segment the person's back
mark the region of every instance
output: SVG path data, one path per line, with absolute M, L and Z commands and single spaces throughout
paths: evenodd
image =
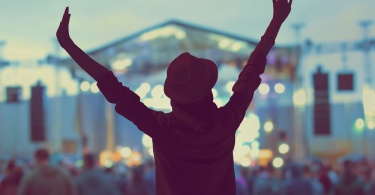
M 198 127 L 194 128 L 190 124 L 198 124 L 203 121 L 193 117 L 188 121 L 180 121 L 175 115 L 182 114 L 173 112 L 164 116 L 166 123 L 162 123 L 156 130 L 162 132 L 167 136 L 157 136 L 154 140 L 154 149 L 156 165 L 156 170 L 163 170 L 161 174 L 156 174 L 156 180 L 159 187 L 171 188 L 172 192 L 179 192 L 182 194 L 232 194 L 235 190 L 235 185 L 232 153 L 235 139 L 234 135 L 235 131 L 239 124 L 239 120 L 236 124 L 229 120 L 229 112 L 223 109 L 217 109 L 212 113 L 214 124 L 208 129 L 200 129 L 201 130 L 207 130 L 207 132 L 200 132 Z
M 333 188 L 333 193 L 336 195 L 352 195 L 350 194 L 362 195 L 364 194 L 364 190 L 365 184 L 363 180 L 358 177 L 356 173 L 357 165 L 356 163 L 350 160 L 345 160 L 343 163 L 343 171 L 341 175 L 340 175 L 337 183 Z
M 270 163 L 261 173 L 256 179 L 254 185 L 252 193 L 254 195 L 266 195 L 264 194 L 271 195 L 283 195 L 284 190 L 282 181 L 276 175 L 274 168 Z
M 23 176 L 23 170 L 19 167 L 16 164 L 14 160 L 11 160 L 8 164 L 7 169 L 7 173 L 3 180 L 1 181 L 0 182 L 0 195 L 13 195 L 17 194 L 18 188 L 20 183 Z
M 364 182 L 354 175 L 349 173 L 342 173 L 344 174 L 340 176 L 337 184 L 333 187 L 333 191 L 335 195 L 351 195 L 353 194 L 358 195 L 362 195 L 364 194 L 364 190 L 365 184 Z
M 26 177 L 24 182 L 21 186 L 21 190 L 20 194 L 35 195 L 49 194 L 50 195 L 70 195 L 74 193 L 72 182 L 68 175 L 64 174 L 59 168 L 53 167 L 49 165 L 41 165 L 34 170 L 31 174 L 24 177 Z
M 297 164 L 292 164 L 290 167 L 290 172 L 291 178 L 287 179 L 284 183 L 284 188 L 285 194 L 290 195 L 302 195 L 300 194 L 309 195 L 313 195 L 314 193 L 314 188 L 313 184 L 309 179 L 304 177 L 303 174 L 303 168 L 301 165 Z
M 94 154 L 89 153 L 83 156 L 84 165 L 83 169 L 84 169 L 82 173 L 76 177 L 75 181 L 75 185 L 77 190 L 78 195 L 119 195 L 120 192 L 115 183 L 115 180 L 108 174 L 96 167 L 96 162 L 97 160 Z
M 48 160 L 49 155 L 47 151 L 43 149 L 41 149 L 36 152 L 37 168 L 23 178 L 19 191 L 19 195 L 75 195 L 75 190 L 70 176 L 62 172 L 59 168 L 49 165 Z
M 114 179 L 103 171 L 96 168 L 91 168 L 78 175 L 75 181 L 76 188 L 79 195 L 118 195 L 120 194 L 115 183 Z

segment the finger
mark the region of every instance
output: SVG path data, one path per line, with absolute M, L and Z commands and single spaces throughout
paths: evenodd
M 65 9 L 64 14 L 65 15 L 69 14 L 69 9 L 68 5 Z

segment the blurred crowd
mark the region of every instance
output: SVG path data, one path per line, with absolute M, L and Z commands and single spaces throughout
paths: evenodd
M 61 162 L 57 165 L 50 164 L 50 155 L 47 149 L 40 149 L 35 152 L 33 161 L 20 163 L 19 159 L 12 159 L 8 161 L 0 161 L 0 195 L 12 195 L 16 194 L 21 195 L 42 195 L 47 194 L 60 195 L 125 195 L 152 195 L 156 194 L 156 185 L 154 163 L 152 159 L 148 160 L 143 165 L 128 167 L 123 163 L 118 163 L 114 164 L 110 167 L 101 167 L 97 166 L 97 156 L 93 154 L 87 154 L 83 156 L 83 164 L 81 167 L 69 166 Z M 372 164 L 365 160 L 343 159 L 338 165 L 333 167 L 329 162 L 318 160 L 313 160 L 301 163 L 286 160 L 283 167 L 278 169 L 274 168 L 271 162 L 266 166 L 244 167 L 235 164 L 237 195 L 348 195 L 375 195 L 375 170 Z
M 236 171 L 237 195 L 323 195 L 375 195 L 375 170 L 370 163 L 365 160 L 358 161 L 358 160 L 345 159 L 337 164 L 338 166 L 334 168 L 331 164 L 326 161 L 308 161 L 303 163 L 299 162 L 287 161 L 282 168 L 276 169 L 270 164 L 267 166 L 250 168 L 238 167 Z

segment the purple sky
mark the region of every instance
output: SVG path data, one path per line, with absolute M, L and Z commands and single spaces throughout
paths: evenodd
M 46 54 L 54 52 L 54 43 L 55 33 L 62 16 L 65 6 L 70 6 L 71 18 L 70 32 L 73 40 L 84 49 L 92 49 L 170 19 L 178 19 L 191 23 L 259 40 L 267 26 L 272 16 L 272 0 L 188 0 L 73 0 L 35 0 L 31 1 L 23 0 L 1 0 L 0 5 L 0 40 L 5 40 L 6 44 L 3 52 L 4 58 L 17 60 L 45 58 Z M 294 33 L 291 28 L 292 24 L 302 22 L 306 25 L 302 32 L 302 39 L 310 38 L 315 42 L 353 41 L 361 39 L 362 34 L 358 24 L 358 20 L 369 19 L 374 20 L 374 25 L 370 28 L 372 38 L 375 36 L 375 16 L 372 12 L 375 5 L 375 0 L 294 0 L 292 13 L 283 26 L 276 41 L 277 44 L 291 44 L 295 42 Z

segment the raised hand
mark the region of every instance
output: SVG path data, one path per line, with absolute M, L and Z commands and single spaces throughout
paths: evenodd
M 69 34 L 69 22 L 71 13 L 70 15 L 69 12 L 69 7 L 66 7 L 65 11 L 59 26 L 57 31 L 56 34 L 58 41 L 63 48 L 64 48 L 72 41 Z
M 279 22 L 283 23 L 288 16 L 291 11 L 291 7 L 293 0 L 273 0 L 273 11 L 274 9 L 273 15 L 273 19 Z

